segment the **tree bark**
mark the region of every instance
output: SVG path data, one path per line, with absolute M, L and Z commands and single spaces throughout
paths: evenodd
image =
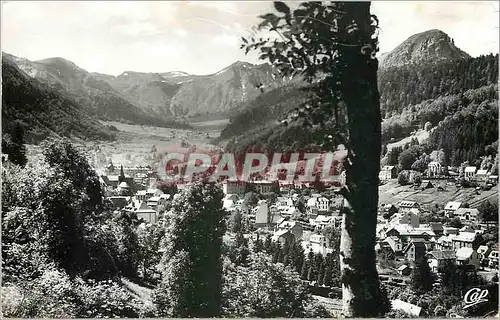
M 363 53 L 361 47 L 365 44 L 374 43 L 372 39 L 373 29 L 371 22 L 369 2 L 346 2 L 345 7 L 347 12 L 339 22 L 344 28 L 354 20 L 359 30 L 345 35 L 347 44 L 362 44 L 358 46 L 345 46 L 341 51 L 340 59 L 343 100 L 347 105 L 348 127 L 348 155 L 346 161 L 346 188 L 344 194 L 343 214 L 340 251 L 341 278 L 343 294 L 343 317 L 371 317 L 383 314 L 387 311 L 386 297 L 382 294 L 376 266 L 375 248 L 378 199 L 378 191 L 381 149 L 381 125 L 380 100 L 377 84 L 378 60 L 370 58 L 370 53 Z

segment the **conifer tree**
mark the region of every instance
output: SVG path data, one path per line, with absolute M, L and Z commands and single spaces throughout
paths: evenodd
M 154 294 L 154 301 L 161 316 L 176 317 L 219 317 L 221 313 L 222 289 L 222 237 L 226 230 L 225 221 L 226 213 L 222 206 L 223 193 L 219 186 L 212 183 L 198 182 L 189 189 L 184 191 L 172 202 L 172 209 L 168 217 L 170 222 L 167 228 L 162 244 L 163 253 L 160 265 L 162 272 L 162 280 Z
M 8 151 L 9 156 L 9 160 L 13 163 L 22 167 L 23 167 L 27 164 L 26 150 L 24 138 L 24 131 L 20 123 L 16 121 L 12 135 L 11 140 L 12 138 L 10 147 Z
M 326 265 L 324 272 L 324 274 L 322 282 L 325 286 L 332 286 L 332 268 L 330 265 Z
M 318 285 L 322 285 L 323 283 L 325 272 L 325 267 L 324 262 L 321 262 L 319 265 L 317 277 L 317 281 Z
M 121 165 L 120 168 L 119 183 L 123 182 L 124 180 L 125 182 L 125 176 L 124 172 L 123 165 Z
M 264 244 L 264 248 L 267 253 L 272 254 L 272 246 L 273 244 L 271 239 L 271 235 L 268 234 L 266 237 Z
M 411 280 L 411 285 L 414 291 L 418 293 L 425 293 L 430 291 L 433 287 L 435 277 L 431 270 L 429 266 L 428 261 L 425 255 L 420 261 L 416 262 L 412 275 Z
M 302 280 L 306 280 L 308 279 L 309 263 L 308 264 L 307 260 L 304 260 L 302 265 L 301 268 L 300 273 L 300 277 Z

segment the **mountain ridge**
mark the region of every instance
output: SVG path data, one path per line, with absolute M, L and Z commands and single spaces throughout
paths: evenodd
M 3 56 L 12 61 L 29 76 L 46 84 L 52 89 L 69 98 L 76 101 L 79 105 L 83 106 L 88 114 L 107 120 L 112 120 L 147 125 L 154 125 L 164 127 L 187 127 L 189 126 L 166 119 L 154 116 L 147 107 L 141 108 L 124 93 L 117 90 L 106 80 L 110 77 L 107 75 L 91 73 L 79 67 L 74 63 L 63 58 L 58 57 L 32 61 L 2 52 Z M 127 81 L 121 78 L 120 81 Z
M 33 78 L 16 65 L 15 61 L 10 60 L 9 55 L 2 55 L 2 134 L 9 134 L 16 122 L 20 123 L 26 132 L 26 140 L 30 143 L 35 143 L 50 137 L 62 137 L 75 138 L 83 140 L 114 140 L 114 134 L 95 119 L 87 114 L 87 111 L 76 102 L 61 94 L 44 83 Z

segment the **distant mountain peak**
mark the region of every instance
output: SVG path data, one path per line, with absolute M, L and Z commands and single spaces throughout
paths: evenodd
M 163 76 L 170 77 L 176 77 L 191 76 L 191 74 L 181 71 L 169 71 L 171 72 L 166 72 L 162 74 Z
M 232 66 L 236 66 L 234 67 L 240 66 L 245 67 L 247 66 L 252 67 L 256 66 L 254 64 L 247 62 L 238 60 L 231 65 Z
M 73 67 L 77 67 L 76 64 L 71 61 L 68 60 L 61 57 L 50 57 L 52 58 L 48 58 L 35 61 L 34 62 L 43 64 L 58 65 L 65 65 Z
M 410 64 L 430 62 L 445 60 L 453 60 L 470 58 L 470 56 L 455 45 L 454 41 L 449 35 L 442 31 L 437 29 L 431 29 L 411 36 L 393 50 L 385 54 L 381 54 L 379 58 L 382 67 L 396 67 Z

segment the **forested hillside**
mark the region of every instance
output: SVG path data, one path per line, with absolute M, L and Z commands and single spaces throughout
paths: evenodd
M 295 86 L 284 86 L 264 93 L 248 103 L 244 104 L 240 107 L 243 111 L 232 119 L 225 129 L 221 133 L 221 139 L 226 139 L 236 136 L 263 125 L 267 124 L 271 127 L 274 127 L 279 119 L 292 109 L 307 101 L 308 95 L 307 88 L 302 88 Z
M 389 116 L 395 113 L 400 113 L 405 106 L 417 104 L 425 100 L 435 98 L 444 95 L 457 94 L 461 92 L 494 83 L 496 84 L 498 80 L 498 55 L 491 54 L 486 56 L 436 64 L 429 64 L 395 67 L 379 71 L 379 88 L 381 95 L 381 108 L 383 113 L 383 117 Z
M 475 163 L 481 156 L 490 156 L 494 157 L 497 152 L 498 146 L 498 89 L 495 84 L 475 90 L 470 90 L 463 94 L 463 99 L 466 105 L 458 110 L 454 113 L 449 113 L 430 135 L 429 144 L 433 145 L 438 149 L 442 149 L 452 165 L 458 166 L 463 162 Z
M 2 133 L 7 135 L 14 130 L 14 124 L 18 121 L 26 132 L 26 142 L 31 143 L 38 142 L 50 136 L 71 137 L 86 140 L 113 140 L 114 136 L 112 132 L 97 121 L 86 114 L 84 110 L 74 101 L 65 97 L 36 80 L 29 77 L 8 60 L 2 57 Z
M 475 89 L 471 89 L 460 93 L 441 96 L 434 99 L 429 99 L 415 105 L 410 105 L 405 107 L 399 112 L 388 118 L 384 119 L 382 126 L 382 139 L 383 143 L 409 136 L 413 130 L 420 128 L 424 128 L 425 123 L 429 122 L 433 127 L 437 125 L 448 116 L 451 116 L 472 104 L 472 108 L 476 105 L 495 101 L 498 97 L 498 89 L 495 83 Z
M 60 58 L 52 58 L 36 61 L 31 61 L 5 53 L 3 53 L 3 60 L 8 61 L 24 72 L 27 77 L 35 79 L 47 85 L 53 91 L 69 100 L 75 101 L 89 115 L 97 117 L 105 120 L 113 120 L 128 123 L 132 123 L 146 125 L 153 125 L 162 127 L 183 128 L 190 128 L 186 124 L 176 122 L 170 119 L 163 119 L 152 113 L 150 109 L 143 110 L 137 105 L 130 101 L 121 93 L 117 91 L 107 82 L 100 77 L 97 78 L 85 70 L 80 68 L 70 61 Z
M 498 123 L 498 112 L 497 108 L 498 92 L 497 86 L 498 76 L 498 55 L 488 55 L 452 62 L 433 63 L 389 68 L 379 70 L 379 86 L 381 93 L 381 106 L 384 117 L 382 125 L 382 144 L 401 139 L 408 136 L 413 132 L 424 127 L 428 121 L 432 127 L 438 127 L 432 132 L 429 142 L 433 147 L 445 149 L 448 159 L 454 164 L 483 155 L 485 147 L 497 141 Z M 297 86 L 284 89 L 276 89 L 267 93 L 252 101 L 244 111 L 233 119 L 221 135 L 221 139 L 229 140 L 226 148 L 231 151 L 262 148 L 277 151 L 296 150 L 302 148 L 311 149 L 322 136 L 318 129 L 307 130 L 296 125 L 291 127 L 278 124 L 278 120 L 282 119 L 286 113 L 300 106 L 308 98 L 306 93 Z M 453 127 L 452 133 L 457 131 L 458 137 L 446 133 Z

